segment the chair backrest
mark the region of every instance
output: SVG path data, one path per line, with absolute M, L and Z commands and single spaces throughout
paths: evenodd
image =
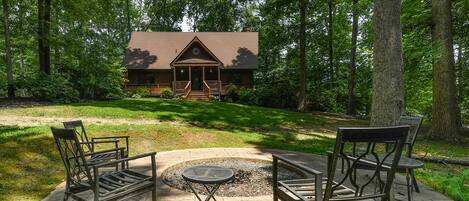
M 90 142 L 85 129 L 82 121 L 80 120 L 74 120 L 76 121 L 71 121 L 63 122 L 63 124 L 64 128 L 73 129 L 77 136 L 77 137 L 81 143 L 82 141 L 82 147 L 86 154 L 93 151 L 93 147 L 91 143 Z
M 65 167 L 67 175 L 67 180 L 70 185 L 83 185 L 92 182 L 91 172 L 85 158 L 85 154 L 74 130 L 75 129 L 70 129 L 50 128 L 53 134 L 54 140 L 56 144 Z
M 333 153 L 328 162 L 328 179 L 324 196 L 324 200 L 327 201 L 333 197 L 333 192 L 348 180 L 353 187 L 355 194 L 354 199 L 375 198 L 381 198 L 386 201 L 390 196 L 390 192 L 399 159 L 401 155 L 403 146 L 409 131 L 410 126 L 395 126 L 393 127 L 377 127 L 355 128 L 339 128 L 337 133 L 336 142 Z M 360 162 L 368 162 L 376 166 L 371 177 L 365 181 L 357 181 L 357 177 L 353 175 Z M 347 165 L 347 171 L 343 177 L 337 183 L 333 183 L 338 157 L 342 157 Z M 366 150 L 361 151 L 356 155 L 351 156 L 345 148 L 355 143 L 366 144 Z M 370 185 L 374 181 L 379 181 L 378 187 L 374 194 L 364 194 L 366 188 L 371 190 L 374 186 Z M 385 181 L 382 177 L 381 171 L 386 170 L 387 174 Z M 391 143 L 390 149 L 383 148 Z
M 401 116 L 399 120 L 399 125 L 409 125 L 410 127 L 409 135 L 408 136 L 406 140 L 406 143 L 410 144 L 412 147 L 415 142 L 416 138 L 416 137 L 420 129 L 421 124 L 423 119 L 423 117 L 417 116 Z

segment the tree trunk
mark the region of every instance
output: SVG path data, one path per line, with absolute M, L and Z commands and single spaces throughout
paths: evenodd
M 11 55 L 10 36 L 9 17 L 8 4 L 8 0 L 2 0 L 3 12 L 4 25 L 5 39 L 5 56 L 6 74 L 8 85 L 8 98 L 14 98 L 15 96 L 15 89 L 13 79 L 12 64 Z
M 452 29 L 451 0 L 432 0 L 432 17 L 433 21 L 432 34 L 432 44 L 434 45 L 433 49 L 440 52 L 433 57 L 433 94 L 432 127 L 431 135 L 433 138 L 444 139 L 455 141 L 461 128 L 460 113 L 457 101 L 457 91 L 455 74 Z
M 371 126 L 384 126 L 397 125 L 399 119 L 404 110 L 404 94 L 403 71 L 403 65 L 402 36 L 400 20 L 401 8 L 401 0 L 375 0 L 374 5 L 373 18 L 374 40 L 373 71 L 373 93 L 372 98 L 371 121 Z
M 329 13 L 328 21 L 329 19 L 328 26 L 328 39 L 329 61 L 329 65 L 330 81 L 331 87 L 334 86 L 334 80 L 335 82 L 334 73 L 333 54 L 333 15 L 332 11 L 333 7 L 332 2 L 334 0 L 329 0 L 328 3 L 328 15 Z
M 24 49 L 25 44 L 21 43 L 19 45 L 18 43 L 19 49 L 19 76 L 20 80 L 24 81 L 25 73 L 25 52 L 24 54 L 25 49 L 25 47 Z M 24 30 L 23 23 L 24 18 L 25 14 L 25 6 L 23 6 L 23 2 L 20 1 L 18 5 L 18 11 L 19 9 L 18 18 L 18 25 L 20 32 L 21 36 L 25 34 L 23 30 Z M 24 92 L 24 89 L 20 91 Z M 23 96 L 25 95 L 23 92 Z
M 50 75 L 50 48 L 49 44 L 50 40 L 49 36 L 50 28 L 50 0 L 38 0 L 38 20 L 39 18 L 38 25 L 38 35 L 39 57 L 40 71 L 46 75 Z
M 459 45 L 457 59 L 457 65 L 456 63 L 457 69 L 457 79 L 458 97 L 458 103 L 462 103 L 464 100 L 464 95 L 463 91 L 464 87 L 464 82 L 461 80 L 464 79 L 463 72 L 464 72 L 463 69 L 464 69 L 462 61 L 462 54 L 463 50 L 460 44 Z
M 349 72 L 348 91 L 348 102 L 346 114 L 351 115 L 355 115 L 356 107 L 355 87 L 356 83 L 356 56 L 357 46 L 358 24 L 358 7 L 357 9 L 358 0 L 353 0 L 352 21 L 352 36 L 351 53 L 351 57 L 350 61 L 351 61 Z
M 24 55 L 24 51 L 23 47 L 20 47 L 19 52 L 19 72 L 20 76 L 19 74 L 21 80 L 24 80 L 25 74 L 25 64 L 24 59 L 25 61 Z
M 300 0 L 300 20 L 299 37 L 300 55 L 299 76 L 300 85 L 299 90 L 299 100 L 297 109 L 302 112 L 306 110 L 306 71 L 306 62 L 305 47 L 306 43 L 305 28 L 306 24 L 305 20 L 306 10 L 306 4 L 305 0 Z
M 127 21 L 127 26 L 128 36 L 128 40 L 126 41 L 130 41 L 132 31 L 131 27 L 131 23 L 130 8 L 130 3 L 129 1 L 131 0 L 126 0 L 126 5 Z

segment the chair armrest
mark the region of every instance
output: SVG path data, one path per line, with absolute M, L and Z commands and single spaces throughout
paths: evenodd
M 279 155 L 274 154 L 271 156 L 275 159 L 277 159 L 291 166 L 295 167 L 304 171 L 311 174 L 316 175 L 322 175 L 323 173 L 319 171 L 312 169 L 303 165 L 299 164 L 296 162 L 288 159 L 284 157 Z
M 122 151 L 126 148 L 121 147 L 121 148 L 110 149 L 104 150 L 93 152 L 88 153 L 84 154 L 84 156 L 88 156 L 92 155 L 105 153 L 112 152 L 124 152 Z
M 98 168 L 113 165 L 118 163 L 127 162 L 131 160 L 134 160 L 142 158 L 152 156 L 150 157 L 154 157 L 156 154 L 156 152 L 150 152 L 148 153 L 142 154 L 131 157 L 111 161 L 102 163 L 93 166 L 96 168 Z
M 127 152 L 130 153 L 129 148 L 130 148 L 129 145 L 129 140 L 130 136 L 109 136 L 105 137 L 97 137 L 91 138 L 91 141 L 99 140 L 100 141 L 104 139 L 115 139 L 120 138 L 125 139 L 125 147 Z
M 128 138 L 131 136 L 109 136 L 105 137 L 93 137 L 92 140 L 95 139 L 108 139 L 123 138 Z
M 80 144 L 95 144 L 110 143 L 115 143 L 120 141 L 118 140 L 101 140 L 103 141 L 98 141 L 84 142 L 80 142 Z
M 124 149 L 125 148 L 117 148 L 113 149 L 109 149 L 95 152 L 84 153 L 83 156 L 91 156 L 96 154 L 100 154 L 112 152 L 116 152 L 117 153 L 116 158 L 117 161 L 118 158 L 117 157 L 119 157 L 119 152 L 121 153 L 120 155 L 121 157 Z M 72 157 L 68 157 L 68 159 L 73 159 L 77 158 L 74 156 L 70 156 Z

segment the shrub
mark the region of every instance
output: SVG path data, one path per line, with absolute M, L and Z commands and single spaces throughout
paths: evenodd
M 168 89 L 164 89 L 161 93 L 161 98 L 167 99 L 171 99 L 174 98 L 174 95 L 172 91 Z
M 239 97 L 238 90 L 237 86 L 233 84 L 230 84 L 225 87 L 225 93 L 226 93 L 225 97 L 225 101 L 229 102 L 233 102 L 237 101 Z
M 146 87 L 139 87 L 128 91 L 128 96 L 132 98 L 136 98 L 149 97 L 150 95 L 150 89 Z
M 297 102 L 294 94 L 295 88 L 286 81 L 282 82 L 282 81 L 272 83 L 259 85 L 256 86 L 256 91 L 257 104 L 263 106 L 269 107 L 286 108 L 294 108 Z
M 57 74 L 53 74 L 48 76 L 40 76 L 36 78 L 32 78 L 26 79 L 22 85 L 30 92 L 33 97 L 44 99 L 50 101 L 59 103 L 63 103 L 78 102 L 79 100 L 79 92 L 75 89 L 74 89 L 69 81 L 61 75 Z
M 220 101 L 220 97 L 218 96 L 210 95 L 209 100 L 211 101 L 215 101 L 216 102 Z
M 239 98 L 239 102 L 245 104 L 253 105 L 257 103 L 257 98 L 254 90 L 249 88 L 241 87 L 239 90 L 238 94 Z

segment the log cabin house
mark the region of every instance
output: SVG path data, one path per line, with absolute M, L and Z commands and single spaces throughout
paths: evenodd
M 124 65 L 127 70 L 126 76 L 128 81 L 124 86 L 125 90 L 131 90 L 140 87 L 145 87 L 149 88 L 152 96 L 159 96 L 163 89 L 170 89 L 177 95 L 192 99 L 207 99 L 211 96 L 223 96 L 225 92 L 225 87 L 229 84 L 251 88 L 253 87 L 253 72 L 258 66 L 258 32 L 133 32 L 124 59 Z

